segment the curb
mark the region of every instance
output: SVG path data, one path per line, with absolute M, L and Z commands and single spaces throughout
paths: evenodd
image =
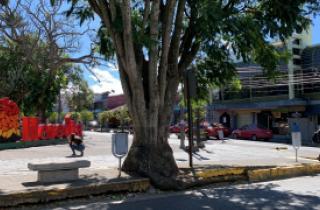
M 45 202 L 61 200 L 70 198 L 85 197 L 91 195 L 96 195 L 108 193 L 129 192 L 140 192 L 145 191 L 150 188 L 150 184 L 149 179 L 145 178 L 137 178 L 137 179 L 106 183 L 102 184 L 81 186 L 77 187 L 70 187 L 62 189 L 55 189 L 36 191 L 31 191 L 21 192 L 3 195 L 0 195 L 0 207 L 10 207 L 17 206 L 22 204 L 26 204 L 45 203 Z
M 5 143 L 0 143 L 0 152 L 1 150 L 14 149 L 18 149 L 34 147 L 46 146 L 57 145 L 66 144 L 68 140 L 64 139 L 49 139 L 47 140 L 27 141 L 21 141 Z
M 246 168 L 242 167 L 236 167 L 234 168 L 228 168 L 210 169 L 200 170 L 200 172 L 197 172 L 196 175 L 198 177 L 204 178 L 204 179 L 212 177 L 221 176 L 238 175 L 244 175 L 245 173 Z
M 189 180 L 183 183 L 183 189 L 198 187 L 211 184 L 222 183 L 228 183 L 259 182 L 279 179 L 316 174 L 320 173 L 320 164 L 301 164 L 299 165 L 280 167 L 241 167 L 217 168 L 213 169 L 205 168 L 197 168 L 193 176 L 189 176 Z M 61 200 L 71 198 L 85 197 L 87 196 L 111 193 L 128 192 L 143 192 L 149 189 L 151 185 L 148 178 L 134 178 L 129 180 L 120 180 L 107 183 L 84 185 L 86 186 L 73 186 L 62 189 L 36 190 L 0 195 L 0 207 L 11 207 L 23 204 L 28 204 L 45 203 L 45 202 Z
M 196 187 L 201 186 L 208 184 L 220 183 L 227 182 L 258 182 L 274 180 L 294 177 L 319 174 L 320 172 L 320 164 L 299 164 L 301 165 L 278 167 L 233 167 L 229 168 L 207 169 L 199 169 L 195 174 L 195 179 L 190 182 L 191 183 L 186 183 L 186 188 Z
M 284 167 L 279 167 L 266 169 L 262 169 L 248 170 L 248 180 L 251 182 L 257 182 L 270 180 L 287 178 L 300 176 L 307 175 L 312 175 L 320 173 L 320 164 L 305 164 L 303 165 L 292 166 Z

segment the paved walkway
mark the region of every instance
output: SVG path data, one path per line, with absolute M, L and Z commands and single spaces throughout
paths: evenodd
M 221 141 L 211 140 L 206 142 L 206 148 L 196 153 L 193 157 L 195 167 L 208 165 L 213 166 L 217 165 L 232 166 L 280 166 L 297 164 L 295 161 L 295 154 L 292 146 L 283 144 L 264 142 L 256 142 L 240 140 L 233 140 Z M 0 194 L 12 193 L 17 191 L 32 190 L 42 188 L 50 189 L 55 188 L 67 187 L 71 184 L 63 184 L 46 186 L 33 184 L 37 178 L 36 172 L 28 170 L 27 165 L 30 162 L 34 163 L 39 162 L 46 162 L 69 161 L 73 159 L 67 157 L 71 152 L 67 145 L 56 145 L 54 146 L 48 146 L 20 149 L 0 151 Z M 86 132 L 85 142 L 86 144 L 86 151 L 85 156 L 77 159 L 83 159 L 91 161 L 91 168 L 80 169 L 80 174 L 87 182 L 104 181 L 112 180 L 117 177 L 117 169 L 118 161 L 111 153 L 111 134 Z M 173 134 L 169 141 L 174 151 L 174 155 L 177 162 L 180 167 L 188 167 L 188 154 L 179 148 L 180 141 Z M 319 161 L 309 159 L 319 156 L 320 148 L 302 147 L 299 151 L 299 163 L 315 163 Z M 124 178 L 129 178 L 125 174 Z

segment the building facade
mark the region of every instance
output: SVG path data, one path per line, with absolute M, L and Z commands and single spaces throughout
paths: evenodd
M 126 104 L 125 100 L 125 96 L 123 94 L 115 95 L 110 95 L 110 92 L 105 92 L 103 93 L 94 95 L 94 100 L 93 111 L 96 117 L 97 115 L 97 114 L 103 111 L 111 110 L 124 105 Z
M 276 138 L 290 140 L 290 126 L 293 122 L 297 122 L 302 132 L 303 144 L 312 144 L 311 138 L 314 131 L 317 130 L 320 124 L 320 45 L 311 46 L 311 35 L 305 32 L 302 33 L 293 35 L 285 44 L 279 42 L 274 44 L 279 48 L 285 47 L 292 54 L 291 58 L 287 64 L 283 63 L 278 66 L 279 75 L 273 80 L 269 80 L 263 73 L 263 69 L 259 65 L 251 64 L 239 64 L 237 67 L 238 74 L 242 84 L 242 88 L 239 92 L 227 87 L 212 91 L 212 101 L 208 108 L 208 120 L 214 122 L 220 122 L 234 129 L 250 124 L 255 124 L 272 130 Z

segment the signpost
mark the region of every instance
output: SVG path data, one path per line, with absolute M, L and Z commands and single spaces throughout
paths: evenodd
M 112 152 L 115 157 L 119 159 L 119 173 L 118 177 L 122 176 L 121 175 L 121 160 L 128 152 L 128 133 L 124 132 L 119 132 L 121 133 L 116 133 L 112 134 Z
M 292 128 L 292 134 L 291 132 L 292 138 L 292 144 L 295 150 L 296 162 L 298 162 L 298 150 L 301 146 L 301 134 L 299 126 L 294 122 Z
M 218 136 L 220 140 L 224 140 L 224 134 L 222 130 L 218 130 Z

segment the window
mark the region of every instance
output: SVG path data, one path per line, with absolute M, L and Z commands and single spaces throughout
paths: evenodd
M 295 39 L 293 42 L 293 44 L 298 45 L 300 45 L 300 39 Z
M 294 48 L 293 48 L 292 52 L 293 50 L 293 55 L 300 55 L 300 49 Z
M 293 59 L 293 64 L 296 65 L 301 65 L 301 60 L 299 59 Z

